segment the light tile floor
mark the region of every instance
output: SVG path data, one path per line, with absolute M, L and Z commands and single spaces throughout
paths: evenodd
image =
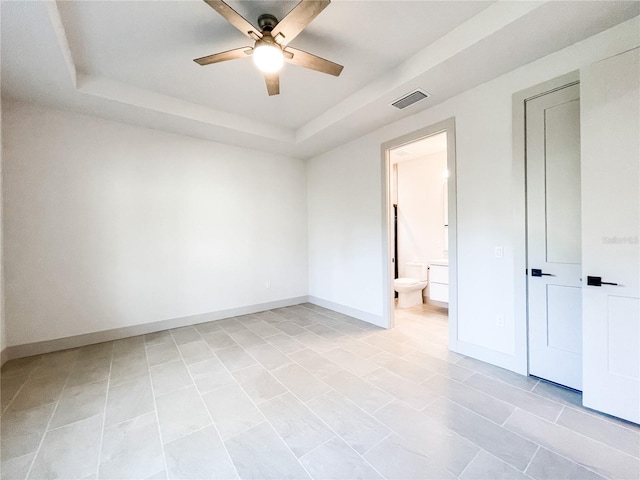
M 581 408 L 580 394 L 528 378 L 448 351 L 446 311 L 427 306 L 397 311 L 397 328 L 387 331 L 322 308 L 306 304 L 9 362 L 2 369 L 1 479 L 48 478 L 131 478 L 376 479 L 490 479 L 507 478 L 562 479 L 639 478 L 639 427 Z

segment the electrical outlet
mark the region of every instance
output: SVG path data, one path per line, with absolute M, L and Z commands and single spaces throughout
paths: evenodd
M 265 284 L 265 288 L 268 289 L 272 288 L 271 287 L 271 282 L 269 281 L 268 280 Z
M 499 327 L 504 328 L 505 324 L 505 320 L 504 315 L 497 315 L 496 318 L 496 326 Z
M 501 259 L 504 255 L 504 251 L 502 246 L 495 246 L 494 248 L 494 252 L 495 258 Z

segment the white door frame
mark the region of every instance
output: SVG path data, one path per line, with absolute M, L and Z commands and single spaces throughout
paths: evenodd
M 393 286 L 394 268 L 393 236 L 391 230 L 393 223 L 393 203 L 390 198 L 391 192 L 392 169 L 389 151 L 417 140 L 444 132 L 447 134 L 447 167 L 449 172 L 448 183 L 448 233 L 449 243 L 448 247 L 449 259 L 449 345 L 453 350 L 458 337 L 457 332 L 457 206 L 455 132 L 455 118 L 451 118 L 386 142 L 381 146 L 382 186 L 382 196 L 383 286 L 383 324 L 388 328 L 394 328 L 394 290 Z
M 514 278 L 514 311 L 515 343 L 515 357 L 518 361 L 518 371 L 525 374 L 529 374 L 528 314 L 527 275 L 527 226 L 526 203 L 526 134 L 525 107 L 526 101 L 579 82 L 579 71 L 574 71 L 562 76 L 537 85 L 516 93 L 512 96 L 513 112 L 512 122 L 513 128 L 513 158 L 512 181 L 513 200 Z

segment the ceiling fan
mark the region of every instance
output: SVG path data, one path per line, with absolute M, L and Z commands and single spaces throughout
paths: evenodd
M 288 46 L 289 42 L 295 38 L 321 11 L 329 5 L 330 0 L 302 0 L 279 22 L 275 16 L 268 14 L 263 14 L 258 17 L 257 21 L 259 29 L 255 27 L 222 0 L 203 0 L 245 35 L 255 41 L 254 47 L 243 47 L 195 59 L 196 63 L 203 66 L 230 60 L 252 56 L 255 64 L 263 72 L 269 96 L 279 94 L 279 72 L 284 62 L 336 76 L 340 76 L 343 66 L 304 51 Z

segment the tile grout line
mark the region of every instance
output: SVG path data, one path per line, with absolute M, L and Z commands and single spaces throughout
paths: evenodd
M 300 460 L 314 452 L 320 448 L 324 446 L 334 439 L 338 437 L 341 441 L 343 440 L 339 437 L 334 436 L 316 446 L 304 454 L 299 457 L 299 461 Z
M 563 405 L 555 419 L 553 421 L 554 424 L 558 425 L 558 423 L 557 423 L 560 418 L 566 407 L 567 406 Z
M 541 445 L 538 445 L 535 451 L 529 460 L 529 461 L 526 466 L 523 470 L 522 472 L 526 474 L 527 469 L 529 468 L 533 461 L 536 456 L 542 447 Z
M 384 404 L 375 410 L 370 413 L 369 415 L 373 417 L 374 415 L 378 413 L 383 409 L 391 404 L 396 401 L 402 401 L 397 398 L 397 397 L 390 395 L 392 398 Z M 384 392 L 387 393 L 389 392 Z
M 211 423 L 211 424 L 203 427 L 197 431 L 202 430 L 207 427 L 212 426 L 215 430 L 217 435 L 231 465 L 236 473 L 237 478 L 241 478 L 237 467 L 230 454 L 223 438 L 217 426 L 214 421 L 210 411 L 203 398 L 203 394 L 199 390 L 191 371 L 186 363 L 182 352 L 176 342 L 176 347 L 188 373 L 194 387 Z M 202 341 L 204 341 L 206 346 L 222 366 L 226 369 L 226 367 L 220 360 L 215 353 L 215 352 L 202 336 L 202 334 L 196 330 Z M 225 387 L 222 386 L 211 391 L 215 391 Z M 182 438 L 195 432 L 191 432 L 181 437 Z M 235 378 L 228 372 L 227 372 L 231 377 L 235 382 Z M 169 477 L 169 472 L 167 468 L 167 477 Z
M 421 410 L 416 409 L 398 399 L 399 402 L 419 414 L 429 418 L 443 427 L 447 431 L 454 436 L 474 446 L 479 450 L 464 468 L 463 471 L 467 468 L 479 453 L 483 451 L 495 457 L 496 456 L 463 435 L 436 420 L 421 412 L 441 398 L 447 399 L 439 395 L 431 401 Z M 403 434 L 387 424 L 383 424 L 391 431 L 390 437 L 392 433 L 403 439 L 407 439 Z M 448 471 L 455 475 L 456 475 L 449 467 L 442 466 L 443 469 Z M 517 470 L 517 468 L 505 461 L 504 463 L 511 466 Z M 422 453 L 431 460 L 432 457 L 425 453 Z M 463 475 L 461 471 L 460 476 Z
M 615 451 L 621 454 L 634 460 L 638 460 L 638 457 L 636 457 L 609 445 L 609 444 L 589 436 L 566 426 L 552 422 L 543 418 L 537 416 L 525 410 L 519 409 L 527 414 L 534 415 L 539 419 L 553 426 L 567 431 L 585 439 L 607 448 Z M 508 430 L 521 436 L 521 435 L 507 428 Z M 555 449 L 552 453 L 558 453 Z M 545 445 L 540 445 L 543 447 Z M 537 442 L 533 442 L 537 444 Z
M 557 403 L 561 403 L 554 400 L 532 391 L 540 382 L 540 380 L 535 380 L 535 383 L 528 389 L 523 388 L 514 384 L 497 377 L 489 373 L 478 370 L 471 368 L 467 368 L 474 372 L 474 374 L 481 375 L 487 377 L 492 380 L 508 386 L 522 391 L 545 399 Z M 506 372 L 518 375 L 524 379 L 532 379 L 533 377 L 529 375 L 521 375 L 517 373 L 510 370 L 504 369 Z M 490 364 L 486 364 L 498 368 L 502 368 Z M 470 357 L 464 357 L 467 358 L 472 358 L 473 360 L 477 360 Z M 476 361 L 481 362 L 481 359 Z
M 474 414 L 479 416 L 484 419 L 501 428 L 519 437 L 522 439 L 531 443 L 537 447 L 541 446 L 539 443 L 529 438 L 525 437 L 518 433 L 510 429 L 505 426 L 499 424 L 492 420 L 477 413 L 465 406 L 445 397 L 444 398 L 450 402 Z M 465 436 L 454 431 L 458 435 L 464 438 L 471 443 L 479 448 L 484 450 L 484 448 Z M 428 417 L 436 421 L 448 429 L 449 427 L 438 420 L 432 417 Z M 518 467 L 504 460 L 503 462 L 513 467 L 517 470 L 520 471 Z M 512 414 L 519 409 L 517 406 Z M 427 407 L 420 411 L 421 414 Z
M 305 402 L 292 391 L 284 384 L 282 385 L 288 390 L 278 396 L 281 396 L 288 393 L 298 400 L 309 412 L 321 422 L 338 438 L 359 456 L 360 456 L 363 462 L 368 465 L 376 472 L 385 478 L 368 460 L 364 458 L 364 455 L 357 451 L 337 432 L 319 415 L 306 405 L 309 402 L 333 391 L 367 416 L 371 418 L 376 422 L 386 428 L 389 428 L 380 422 L 370 414 L 346 397 L 304 367 L 294 360 L 290 359 L 303 370 L 316 379 L 320 381 L 329 387 L 329 391 L 323 393 L 315 396 Z M 274 429 L 279 437 L 280 435 L 274 427 Z M 315 351 L 318 355 L 322 356 L 323 355 Z M 385 438 L 391 435 L 389 434 Z
M 42 355 L 39 361 L 35 363 L 32 369 L 27 376 L 24 381 L 8 403 L 1 413 L 2 416 L 7 413 L 9 408 L 14 401 L 17 396 L 24 387 L 27 382 L 31 379 L 39 363 L 44 362 L 44 355 Z
M 399 434 L 392 429 L 388 427 L 389 433 L 365 450 L 361 455 L 364 459 L 364 455 L 365 455 L 379 445 L 389 438 L 394 435 L 398 435 Z
M 546 422 L 548 422 L 556 427 L 559 427 L 567 431 L 578 435 L 598 444 L 600 444 L 619 452 L 634 459 L 636 458 L 631 455 L 616 448 L 611 447 L 607 444 L 589 436 L 590 435 L 583 434 L 571 428 L 557 423 L 565 410 L 570 409 L 583 414 L 588 415 L 592 418 L 605 422 L 618 428 L 630 431 L 633 433 L 637 433 L 631 428 L 627 427 L 623 425 L 619 425 L 612 421 L 604 417 L 602 417 L 596 412 L 593 413 L 578 406 L 564 404 L 533 391 L 540 382 L 539 380 L 532 386 L 530 390 L 527 390 L 514 385 L 506 381 L 496 378 L 489 374 L 471 369 L 470 368 L 471 374 L 466 380 L 472 376 L 476 374 L 481 375 L 485 375 L 491 379 L 502 384 L 504 384 L 508 387 L 517 389 L 525 392 L 530 393 L 545 400 L 561 405 L 560 413 L 557 416 L 555 421 L 551 421 L 539 416 L 536 414 L 527 410 L 521 408 L 514 404 L 515 409 L 511 413 L 500 426 L 513 433 L 519 436 L 523 436 L 506 427 L 506 425 L 516 412 L 519 409 L 524 411 L 522 412 L 529 414 Z M 28 470 L 27 474 L 30 474 L 35 464 L 35 461 L 40 453 L 44 440 L 44 439 L 49 432 L 56 430 L 51 428 L 52 421 L 59 407 L 59 403 L 61 402 L 62 396 L 71 381 L 71 372 L 66 379 L 63 388 L 62 392 L 58 398 L 55 404 L 53 411 L 49 420 L 45 431 L 40 441 L 38 448 L 34 454 L 33 452 L 34 457 Z M 263 337 L 249 328 L 244 323 L 240 322 L 246 330 L 252 331 L 256 335 L 267 342 L 267 343 L 273 347 L 294 363 L 300 367 L 315 378 L 317 378 L 324 383 L 324 380 L 309 371 L 300 364 L 294 360 L 292 360 L 289 356 L 292 352 L 289 354 L 284 353 L 268 341 L 267 337 Z M 9 402 L 3 411 L 3 415 L 14 401 L 15 397 L 24 387 L 28 380 L 32 379 L 38 365 L 41 365 L 44 357 L 38 361 L 34 362 L 36 366 L 33 367 L 20 387 Z M 502 402 L 512 405 L 510 402 L 506 402 L 499 398 L 480 390 L 478 390 L 471 386 L 465 383 L 465 381 L 463 380 L 449 379 L 466 386 L 483 394 Z M 103 434 L 104 436 L 104 431 L 106 419 L 106 405 L 108 401 L 108 390 L 111 383 L 111 374 L 113 362 L 113 354 L 110 365 L 109 376 L 107 384 L 107 397 L 105 400 L 105 412 L 104 410 L 105 419 L 103 419 Z M 583 468 L 590 470 L 589 468 L 569 458 L 562 455 L 555 450 L 551 448 L 547 449 L 548 450 L 559 457 L 564 458 L 569 462 L 573 464 L 579 465 Z M 526 437 L 522 437 L 531 442 L 535 445 L 538 445 L 526 468 L 529 468 L 533 460 L 540 450 L 545 448 L 536 442 Z M 447 399 L 447 400 L 452 402 L 452 403 L 460 405 L 460 407 L 470 411 L 488 420 L 493 422 L 492 420 L 468 408 L 463 405 L 458 404 L 456 401 Z M 381 407 L 376 410 L 373 414 L 369 414 L 357 405 L 353 404 L 359 408 L 367 415 L 375 419 L 376 418 L 372 416 L 394 400 L 391 400 Z M 455 361 L 451 361 L 443 359 L 436 357 L 439 361 L 445 362 L 451 365 L 455 365 L 466 357 L 459 358 Z M 159 422 L 157 410 L 157 406 L 155 400 L 155 396 L 152 384 L 152 394 L 154 398 L 154 405 L 156 416 L 156 420 L 158 423 L 158 429 L 159 427 Z M 382 351 L 374 355 L 375 356 L 385 352 L 395 356 L 400 359 L 405 359 L 401 356 L 399 356 L 383 349 Z M 103 438 L 101 437 L 98 465 L 98 471 L 101 459 L 102 449 L 102 444 Z M 291 394 L 303 404 L 307 409 L 305 402 L 303 402 L 285 386 L 286 392 Z M 283 317 L 283 322 L 291 323 L 298 325 L 291 318 Z M 147 371 L 150 376 L 151 371 L 151 367 L 148 361 L 148 356 L 146 356 L 147 362 Z M 310 350 L 323 357 L 326 352 L 318 352 L 311 347 Z M 163 451 L 163 455 L 166 468 L 166 457 L 164 451 L 164 444 L 161 439 Z M 181 357 L 184 365 L 186 363 L 179 347 L 178 346 L 178 351 Z M 305 332 L 315 333 L 307 329 L 307 327 L 300 325 L 301 328 L 305 330 Z M 283 332 L 282 334 L 291 339 L 295 340 L 296 338 Z M 244 389 L 235 378 L 233 375 L 230 376 L 234 378 L 235 383 L 240 385 L 241 389 L 246 392 Z M 174 344 L 176 344 L 175 339 L 171 333 L 169 333 L 169 338 L 171 338 Z M 248 353 L 252 356 L 249 350 L 239 345 L 242 350 Z M 193 377 L 190 370 L 187 364 L 187 370 L 189 373 L 193 383 Z M 336 329 L 332 329 L 343 335 L 349 335 Z M 250 399 L 255 406 L 260 410 L 257 404 L 250 397 Z M 221 327 L 220 330 L 228 335 L 230 334 Z M 199 335 L 199 337 L 203 339 L 203 335 L 196 329 Z M 331 326 L 323 324 L 319 322 L 318 323 L 327 327 L 328 328 L 332 328 Z M 350 340 L 361 341 L 354 337 L 351 337 Z M 318 334 L 318 337 L 323 339 L 325 341 L 329 341 L 323 337 Z M 486 451 L 482 447 L 475 445 L 482 451 Z M 344 440 L 340 435 L 336 434 L 337 438 Z M 228 373 L 230 372 L 223 363 L 223 366 Z M 211 346 L 205 341 L 209 349 L 212 350 Z M 336 391 L 330 385 L 330 391 Z M 345 397 L 348 402 L 353 403 L 350 399 Z M 214 352 L 214 357 L 218 358 L 216 352 Z M 276 429 L 277 436 L 282 439 L 279 434 Z M 427 408 L 433 402 L 431 402 L 424 408 Z M 334 348 L 339 348 L 343 345 L 339 345 Z M 340 392 L 336 392 L 341 396 L 344 397 Z M 313 312 L 318 314 L 322 315 L 322 313 L 318 312 Z M 335 432 L 334 430 L 329 427 L 329 430 Z M 409 360 L 405 360 L 414 364 L 416 364 Z M 270 421 L 266 421 L 273 427 Z M 68 425 L 66 425 L 59 427 L 60 429 Z M 326 440 L 328 441 L 322 444 L 322 445 L 326 444 L 330 440 Z M 321 446 L 314 447 L 314 450 L 320 447 Z M 356 375 L 356 376 L 364 381 L 365 380 Z M 309 348 L 307 345 L 304 345 L 305 348 Z M 314 412 L 310 412 L 314 415 L 317 416 Z M 374 345 L 372 346 L 376 348 L 380 348 Z M 366 359 L 369 359 L 369 357 L 362 357 Z M 271 376 L 271 371 L 267 370 Z M 202 395 L 198 392 L 202 400 Z M 392 434 L 388 434 L 386 438 L 387 438 Z M 78 421 L 79 422 L 87 419 L 83 419 Z M 324 422 L 320 417 L 319 419 L 324 423 Z M 490 453 L 489 452 L 489 455 L 496 456 Z M 278 335 L 279 334 L 274 334 L 270 336 Z M 213 423 L 214 426 L 217 430 L 217 427 L 215 427 L 215 423 Z M 74 364 L 78 362 L 78 358 Z M 130 418 L 124 422 L 131 420 Z M 73 424 L 78 422 L 70 422 Z M 471 444 L 476 445 L 472 441 Z M 283 393 L 277 396 L 284 395 Z M 465 468 L 465 471 L 468 466 L 468 464 Z M 312 308 L 308 310 L 313 311 Z M 147 353 L 145 348 L 145 355 Z M 399 376 L 403 379 L 405 377 Z M 420 350 L 414 350 L 420 352 Z M 355 352 L 351 352 L 357 355 Z M 372 335 L 376 333 L 375 331 Z M 168 361 L 164 363 L 169 363 Z M 199 361 L 195 363 L 200 363 Z M 249 368 L 248 366 L 244 368 Z M 211 391 L 218 390 L 215 389 Z M 210 393 L 209 391 L 205 393 Z M 392 395 L 394 398 L 396 396 Z M 211 419 L 211 415 L 209 414 L 209 415 Z M 206 428 L 205 426 L 201 428 Z M 209 412 L 207 407 L 208 414 Z M 203 362 L 207 360 L 203 360 Z M 305 456 L 303 455 L 301 458 Z M 278 398 L 277 397 L 272 398 Z M 226 450 L 226 444 L 225 447 Z
M 434 373 L 434 375 L 440 375 L 453 380 L 464 382 L 472 376 L 478 372 L 467 368 L 458 366 L 446 360 L 441 359 L 427 353 L 415 349 L 402 357 L 397 358 L 400 359 Z M 447 364 L 450 366 L 456 366 L 461 369 L 466 370 L 470 372 L 468 376 L 463 380 L 461 381 L 445 375 L 439 371 L 431 370 L 430 368 L 426 367 L 415 361 L 407 359 L 406 357 L 414 353 L 430 357 L 434 360 Z M 397 357 L 394 353 L 393 355 Z M 428 377 L 425 381 L 429 379 Z
M 102 452 L 104 440 L 104 436 L 106 421 L 108 400 L 111 381 L 111 373 L 113 362 L 113 342 L 111 342 L 110 357 L 109 366 L 109 370 L 107 378 L 107 384 L 104 404 L 103 415 L 103 419 L 99 447 L 98 462 L 96 472 L 96 479 L 100 479 L 100 468 L 102 460 Z
M 583 409 L 579 410 L 576 406 L 572 405 L 564 405 L 568 408 L 581 413 L 587 415 L 592 418 L 600 420 L 614 426 L 633 433 L 640 436 L 640 424 L 636 424 L 632 422 L 621 419 L 615 417 L 611 418 L 606 414 L 593 410 L 588 407 L 580 406 Z M 619 422 L 627 422 L 631 425 L 622 424 Z
M 242 391 L 246 396 L 253 406 L 269 425 L 276 434 L 277 436 L 291 454 L 298 464 L 307 474 L 311 479 L 312 477 L 311 475 L 304 465 L 300 462 L 298 458 L 288 445 L 280 435 L 277 430 L 251 397 L 233 375 L 233 374 L 222 361 L 218 356 L 216 352 L 213 352 L 227 372 L 236 384 Z M 228 450 L 225 442 L 231 438 L 244 432 L 240 432 L 224 440 L 221 439 L 223 444 L 228 453 Z M 251 429 L 261 424 L 257 424 L 245 430 L 245 432 L 251 430 Z M 237 468 L 232 458 L 232 463 L 237 472 Z M 241 345 L 240 347 L 247 353 L 248 353 Z M 282 385 L 288 390 L 290 390 L 284 384 Z M 239 478 L 241 478 L 239 472 L 238 473 Z M 208 407 L 204 407 L 208 410 L 209 412 Z M 230 458 L 232 456 L 229 454 Z
M 500 425 L 500 426 L 505 427 L 506 423 L 510 420 L 509 419 L 515 414 L 516 410 L 520 407 L 514 406 L 515 407 L 513 410 L 505 419 Z
M 48 420 L 47 425 L 40 440 L 37 450 L 35 452 L 34 456 L 27 472 L 24 478 L 28 479 L 39 455 L 41 449 L 48 432 L 49 432 L 50 426 L 58 408 L 60 401 L 65 390 L 68 382 L 71 375 L 71 371 L 77 362 L 77 357 L 65 379 L 64 385 L 62 389 L 59 394 L 52 412 Z M 44 356 L 43 359 L 44 362 Z
M 600 473 L 588 466 L 582 463 L 572 459 L 554 449 L 548 448 L 544 445 L 540 445 L 538 450 L 545 450 L 571 463 L 589 471 L 604 479 L 609 479 L 613 480 L 613 477 L 607 477 L 604 473 Z
M 8 411 L 8 409 L 13 402 L 16 397 L 20 392 L 23 388 L 26 383 L 30 378 L 32 371 L 25 379 L 21 384 L 17 391 L 14 394 L 0 413 L 0 417 L 5 415 Z M 1 390 L 0 393 L 1 395 Z
M 479 456 L 484 450 L 480 447 L 476 453 L 462 470 L 459 475 L 456 476 L 461 479 L 464 473 L 469 467 Z
M 101 415 L 103 414 L 101 413 L 97 413 L 87 417 L 72 421 L 63 425 L 49 429 L 47 432 L 55 432 L 60 430 L 66 427 L 74 425 Z
M 159 416 L 158 411 L 154 386 L 151 373 L 151 366 L 150 366 L 147 352 L 146 343 L 144 336 L 143 335 L 144 347 L 144 352 L 146 361 L 150 387 L 153 400 L 154 412 L 157 427 L 160 443 L 163 461 L 165 469 L 166 477 L 169 478 L 169 471 L 167 463 L 165 450 L 163 438 L 162 433 L 160 426 Z M 169 329 L 169 335 L 171 339 L 177 347 L 173 335 Z
M 318 414 L 309 407 L 308 408 L 307 403 L 329 393 L 334 392 L 343 398 L 349 403 L 363 411 L 364 413 L 382 426 L 387 427 L 363 410 L 357 405 L 352 402 L 346 397 L 328 385 L 330 390 L 314 397 L 304 402 L 293 392 L 287 388 L 289 394 L 295 398 L 316 418 L 330 431 L 354 452 L 359 456 L 364 463 L 372 468 L 376 473 L 380 474 L 382 478 L 386 478 L 364 457 L 364 453 L 362 454 L 356 450 L 331 426 Z M 392 434 L 390 433 L 378 442 L 376 444 L 389 437 Z M 276 433 L 280 434 L 276 430 Z M 391 429 L 389 429 L 391 433 Z
M 516 409 L 519 409 L 546 421 L 551 421 L 534 412 L 529 411 L 521 406 L 502 399 L 484 391 L 478 389 L 473 386 L 466 383 L 466 381 L 461 381 L 454 379 L 450 379 L 440 374 L 437 374 L 449 380 L 457 383 L 468 388 L 506 405 L 514 407 L 514 410 L 501 425 L 504 425 L 508 419 L 512 416 Z M 546 401 L 550 402 L 562 408 L 560 409 L 560 413 L 556 419 L 557 420 L 564 409 L 565 405 L 537 394 L 519 388 L 506 382 L 500 382 L 509 387 L 518 389 L 525 393 L 527 393 L 541 398 Z M 483 375 L 493 380 L 497 380 L 492 377 L 485 375 L 480 372 L 473 373 Z M 489 418 L 484 415 L 474 411 L 476 413 L 486 418 Z M 454 400 L 448 399 L 455 403 L 459 403 Z M 449 397 L 442 397 L 447 399 Z
M 277 396 L 281 396 L 288 393 L 298 400 L 309 412 L 323 424 L 326 426 L 329 431 L 330 431 L 342 441 L 358 455 L 362 458 L 361 459 L 375 471 L 380 474 L 382 474 L 372 465 L 358 452 L 345 441 L 343 437 L 339 434 L 318 415 L 307 406 L 306 403 L 285 385 L 281 382 L 274 376 L 275 379 L 282 384 L 287 391 Z M 287 443 L 282 438 L 278 431 L 271 422 L 262 412 L 257 403 L 253 400 L 242 386 L 233 375 L 233 373 L 227 369 L 226 365 L 223 364 L 224 367 L 228 372 L 237 384 L 242 390 L 260 413 L 265 419 L 265 421 L 269 424 L 276 434 L 281 440 L 286 447 L 287 447 L 294 457 L 310 477 L 312 477 L 306 467 L 301 463 L 299 458 L 293 452 Z M 332 391 L 335 391 L 331 386 L 327 384 L 304 367 L 294 360 L 287 355 L 284 355 L 290 360 L 311 376 L 327 386 L 329 390 L 308 400 L 310 401 Z M 342 396 L 347 401 L 362 410 L 359 406 L 354 404 L 348 399 L 338 392 L 335 392 Z M 312 349 L 309 349 L 316 353 L 322 356 L 322 354 Z M 368 413 L 363 411 L 366 415 L 370 416 Z M 254 427 L 251 427 L 244 431 L 249 430 Z M 292 320 L 288 319 L 286 320 L 290 322 Z M 264 402 L 272 400 L 270 399 Z M 239 433 L 233 436 L 241 434 Z M 381 475 L 383 478 L 385 476 Z

